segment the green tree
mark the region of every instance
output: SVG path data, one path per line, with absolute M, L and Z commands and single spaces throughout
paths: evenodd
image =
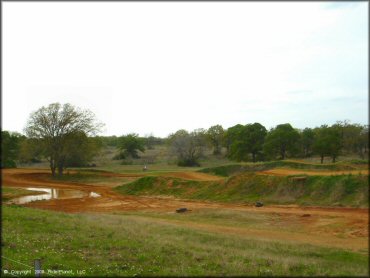
M 306 128 L 302 131 L 301 136 L 301 144 L 304 157 L 308 157 L 312 154 L 313 150 L 312 148 L 313 148 L 315 134 L 312 128 Z
M 249 124 L 245 126 L 244 137 L 245 135 L 246 148 L 247 152 L 251 154 L 252 156 L 252 161 L 256 163 L 256 156 L 262 152 L 265 139 L 267 132 L 266 128 L 262 125 L 259 123 L 255 123 L 253 124 Z
M 23 139 L 24 136 L 18 133 L 14 133 L 6 131 L 1 131 L 1 168 L 15 168 L 17 165 L 16 161 L 19 157 L 20 144 Z
M 220 125 L 214 125 L 209 128 L 206 133 L 207 137 L 213 148 L 213 154 L 216 155 L 220 154 L 221 153 L 221 149 L 224 136 L 224 130 L 222 126 Z
M 346 121 L 337 121 L 332 127 L 337 128 L 340 134 L 341 139 L 342 143 L 342 153 L 345 154 L 351 154 L 355 153 L 360 155 L 360 157 L 363 157 L 363 154 L 361 152 L 361 143 L 363 140 L 364 128 L 366 131 L 366 126 L 364 126 L 357 124 L 351 124 L 349 120 L 344 120 Z
M 231 149 L 231 145 L 239 138 L 244 126 L 240 124 L 237 124 L 227 129 L 225 133 L 224 134 L 224 145 L 226 148 L 226 153 L 227 157 L 231 158 L 234 155 L 230 154 L 232 153 Z
M 43 145 L 41 140 L 40 139 L 30 138 L 26 138 L 21 142 L 20 146 L 19 155 L 19 161 L 22 163 L 32 163 L 41 162 L 41 159 L 43 155 Z
M 66 139 L 66 146 L 68 146 L 64 149 L 65 155 L 65 167 L 78 167 L 87 166 L 100 151 L 102 147 L 102 141 L 97 137 L 89 137 L 83 132 L 77 132 L 69 135 Z
M 267 135 L 265 141 L 264 148 L 264 153 L 272 157 L 279 155 L 281 159 L 285 159 L 288 153 L 292 156 L 298 149 L 298 145 L 300 136 L 297 130 L 292 127 L 289 123 L 285 123 L 287 124 L 282 124 L 278 125 L 270 130 Z
M 262 151 L 265 138 L 267 132 L 266 128 L 262 125 L 258 123 L 248 124 L 244 126 L 239 126 L 234 130 L 233 137 L 230 148 L 229 158 L 238 161 L 249 161 L 249 153 L 251 156 L 253 162 L 256 162 L 257 155 L 261 155 L 261 151 Z
M 336 126 L 328 127 L 327 125 L 323 125 L 313 131 L 315 131 L 315 141 L 313 147 L 315 153 L 319 154 L 321 159 L 321 163 L 325 162 L 324 161 L 324 156 L 328 155 L 332 157 L 332 162 L 334 163 L 336 159 L 339 154 L 342 147 L 340 130 Z
M 49 162 L 50 168 L 53 176 L 55 176 L 58 170 L 58 175 L 62 176 L 65 168 L 68 154 L 72 144 L 75 144 L 70 140 L 76 133 L 83 133 L 87 136 L 96 134 L 102 126 L 102 124 L 96 122 L 94 114 L 90 111 L 77 108 L 70 104 L 66 104 L 62 105 L 58 103 L 52 103 L 46 107 L 42 107 L 31 114 L 26 126 L 25 131 L 28 137 L 33 139 L 37 139 L 41 145 L 42 143 L 43 155 Z
M 121 151 L 121 157 L 123 158 L 127 157 L 138 158 L 140 157 L 138 153 L 138 151 L 144 152 L 145 150 L 145 141 L 141 138 L 140 138 L 138 134 L 132 133 L 124 136 L 121 136 L 120 139 L 118 147 Z

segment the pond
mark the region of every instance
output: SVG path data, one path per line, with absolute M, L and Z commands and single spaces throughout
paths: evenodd
M 78 190 L 68 189 L 43 188 L 30 188 L 25 189 L 32 191 L 38 191 L 37 194 L 23 196 L 11 199 L 8 203 L 15 204 L 25 204 L 30 202 L 43 200 L 60 199 L 67 199 L 76 198 L 91 197 L 93 198 L 100 197 L 100 194 L 93 192 L 86 192 Z

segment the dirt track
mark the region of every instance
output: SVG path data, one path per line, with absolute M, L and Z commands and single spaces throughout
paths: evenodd
M 278 229 L 272 230 L 249 229 L 197 223 L 178 222 L 167 220 L 157 220 L 168 222 L 175 225 L 182 225 L 219 233 L 229 233 L 243 236 L 291 241 L 358 250 L 368 250 L 368 209 L 304 207 L 292 206 L 271 206 L 258 208 L 251 206 L 232 204 L 224 204 L 202 201 L 192 201 L 170 198 L 124 196 L 117 193 L 109 186 L 56 181 L 52 181 L 48 170 L 32 169 L 7 169 L 2 171 L 3 184 L 7 186 L 20 187 L 45 187 L 65 189 L 72 189 L 98 193 L 102 196 L 98 198 L 55 199 L 46 201 L 32 202 L 25 206 L 73 213 L 82 212 L 112 212 L 132 210 L 142 210 L 171 212 L 180 207 L 186 207 L 194 211 L 201 209 L 209 208 L 235 210 L 256 213 L 264 213 L 287 220 L 288 225 L 291 221 L 299 223 L 301 231 L 295 233 L 282 231 Z M 169 176 L 182 177 L 189 179 L 210 180 L 220 178 L 205 174 L 188 172 L 184 173 L 168 174 Z M 136 177 L 141 175 L 102 173 L 106 175 L 118 177 Z M 306 213 L 310 217 L 301 217 Z
M 206 203 L 200 202 L 193 202 L 175 199 L 146 197 L 124 196 L 113 191 L 111 187 L 106 186 L 94 185 L 71 182 L 63 182 L 50 180 L 50 174 L 49 170 L 31 169 L 5 169 L 3 172 L 3 184 L 7 186 L 22 187 L 45 187 L 65 189 L 73 189 L 88 192 L 96 192 L 102 196 L 98 198 L 91 198 L 87 197 L 83 198 L 57 200 L 57 199 L 39 202 L 33 202 L 25 205 L 31 207 L 35 207 L 68 212 L 82 212 L 86 211 L 95 212 L 147 209 L 173 210 L 182 206 L 187 206 L 191 203 L 193 207 L 203 207 Z M 213 180 L 221 178 L 201 173 L 178 173 L 174 172 L 165 175 L 181 178 L 200 180 Z M 104 172 L 100 175 L 128 178 L 126 177 L 139 177 L 143 175 L 131 174 L 120 174 Z M 217 204 L 207 204 L 207 206 L 218 207 Z

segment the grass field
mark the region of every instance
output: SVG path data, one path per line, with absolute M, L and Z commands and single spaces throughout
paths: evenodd
M 170 218 L 176 216 L 146 214 L 124 213 L 119 215 L 97 214 L 69 214 L 31 209 L 7 205 L 3 210 L 3 257 L 32 266 L 34 258 L 41 258 L 44 270 L 61 270 L 86 271 L 85 275 L 95 276 L 100 275 L 106 276 L 161 275 L 250 275 L 254 276 L 285 275 L 301 276 L 306 275 L 366 275 L 368 271 L 368 257 L 366 253 L 334 248 L 319 247 L 307 244 L 297 244 L 275 240 L 258 240 L 232 234 L 220 234 L 161 221 L 157 218 Z M 191 221 L 198 223 L 214 223 L 226 218 L 229 226 L 240 226 L 240 217 L 230 218 L 219 212 L 204 212 L 191 217 Z M 3 258 L 3 269 L 23 270 L 25 266 Z M 249 215 L 250 225 L 259 226 L 265 216 Z

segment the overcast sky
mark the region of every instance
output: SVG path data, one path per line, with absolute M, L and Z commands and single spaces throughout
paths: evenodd
M 355 123 L 368 124 L 368 2 L 347 3 L 343 2 L 230 2 L 152 2 L 76 2 L 51 2 L 47 3 L 3 2 L 2 46 L 3 50 L 2 129 L 22 132 L 30 113 L 53 102 L 68 103 L 93 111 L 101 122 L 105 123 L 104 135 L 119 135 L 134 132 L 144 135 L 152 133 L 156 136 L 165 136 L 182 128 L 189 130 L 220 124 L 225 128 L 238 124 L 259 122 L 269 128 L 287 121 L 297 128 L 312 127 L 347 119 Z

